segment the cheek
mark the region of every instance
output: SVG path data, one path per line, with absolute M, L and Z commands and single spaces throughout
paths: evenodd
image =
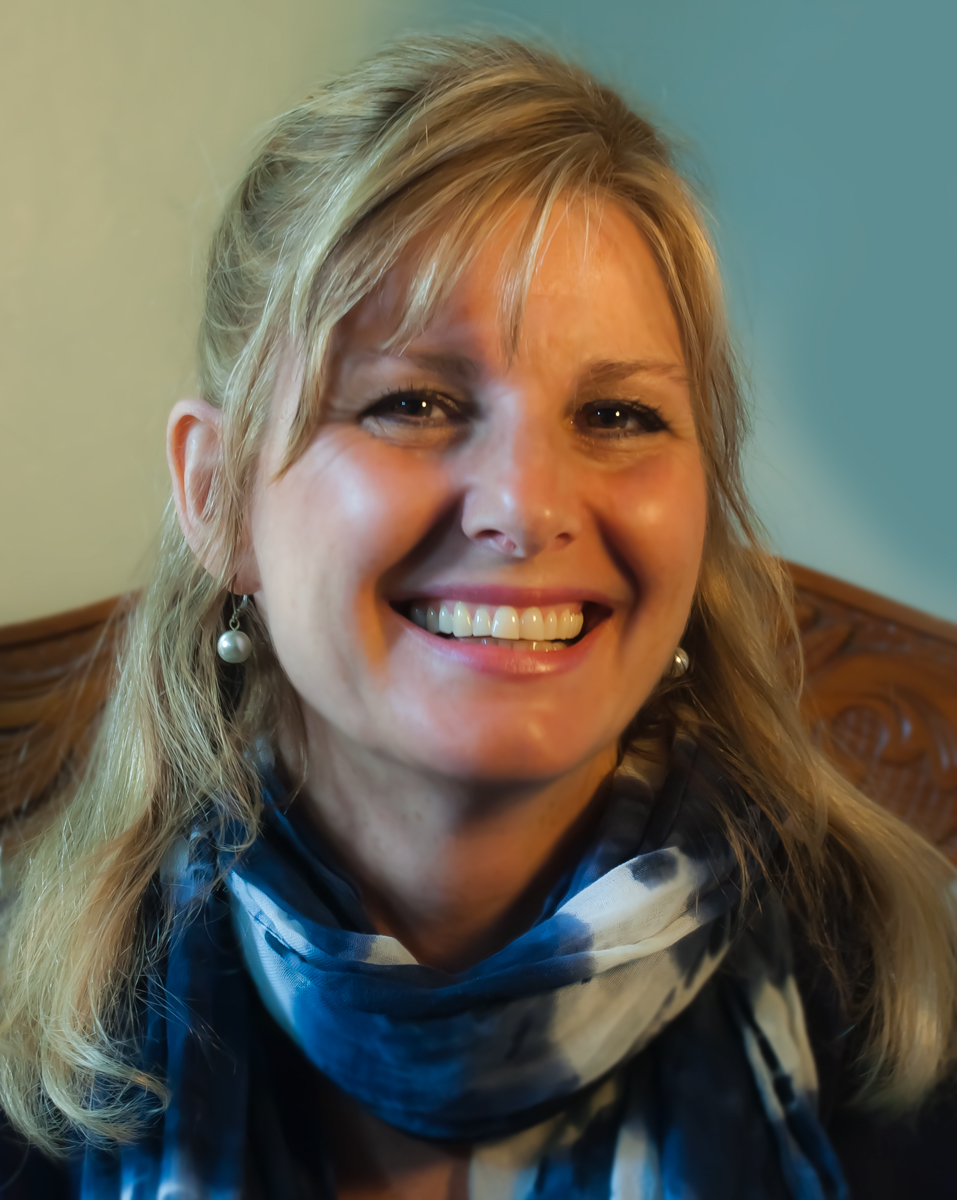
M 608 536 L 616 551 L 632 574 L 643 607 L 662 605 L 668 609 L 678 608 L 682 626 L 690 607 L 700 565 L 707 520 L 707 500 L 704 474 L 697 454 L 690 453 L 679 456 L 661 456 L 642 463 L 616 480 L 604 509 L 604 520 Z
M 253 512 L 252 537 L 263 588 L 264 605 L 279 655 L 288 624 L 322 632 L 313 615 L 319 606 L 338 629 L 378 629 L 373 612 L 383 574 L 409 554 L 422 540 L 452 499 L 444 472 L 429 462 L 361 437 L 355 431 L 330 430 L 322 434 L 283 477 L 265 488 Z

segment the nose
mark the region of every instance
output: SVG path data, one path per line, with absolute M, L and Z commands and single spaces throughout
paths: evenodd
M 580 533 L 581 521 L 565 448 L 528 414 L 524 419 L 505 422 L 474 456 L 468 474 L 462 521 L 463 531 L 470 540 L 509 559 L 527 559 L 571 543 Z

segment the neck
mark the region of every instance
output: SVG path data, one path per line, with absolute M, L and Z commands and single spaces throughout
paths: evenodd
M 324 728 L 307 728 L 308 768 L 301 800 L 310 819 L 359 882 L 367 911 L 377 931 L 396 937 L 420 962 L 451 971 L 460 970 L 495 952 L 529 926 L 544 899 L 569 862 L 576 858 L 602 810 L 605 790 L 601 785 L 616 765 L 616 749 L 612 745 L 559 779 L 533 782 L 465 782 L 427 774 L 373 754 Z

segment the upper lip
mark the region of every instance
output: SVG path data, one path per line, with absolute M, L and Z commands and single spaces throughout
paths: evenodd
M 465 583 L 440 583 L 424 584 L 417 589 L 406 589 L 389 597 L 393 603 L 426 599 L 447 600 L 452 599 L 470 603 L 520 608 L 539 607 L 554 607 L 562 604 L 590 602 L 608 608 L 615 608 L 622 601 L 595 589 L 576 587 L 552 587 L 530 588 L 499 585 L 473 585 Z

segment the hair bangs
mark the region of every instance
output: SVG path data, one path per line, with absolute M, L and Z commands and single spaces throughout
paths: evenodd
M 542 159 L 534 172 L 528 160 L 497 171 L 464 170 L 459 163 L 405 188 L 347 233 L 317 270 L 310 289 L 315 299 L 298 343 L 307 343 L 300 403 L 290 430 L 283 471 L 294 463 L 323 418 L 327 403 L 336 329 L 355 307 L 383 286 L 390 274 L 397 273 L 401 288 L 396 301 L 401 316 L 383 348 L 399 352 L 424 333 L 490 242 L 504 230 L 509 230 L 498 279 L 502 346 L 509 359 L 517 352 L 526 300 L 553 214 L 560 205 L 584 204 L 589 212 L 614 198 L 597 186 L 593 171 L 576 170 L 574 155 L 557 164 Z M 295 330 L 295 314 L 290 314 L 290 327 Z M 370 246 L 383 248 L 370 254 Z

